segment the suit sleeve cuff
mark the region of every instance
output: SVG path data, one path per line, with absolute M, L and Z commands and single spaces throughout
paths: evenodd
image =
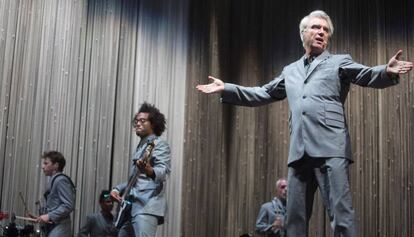
M 387 66 L 385 66 L 381 73 L 381 77 L 385 78 L 392 81 L 392 84 L 395 85 L 399 83 L 400 78 L 398 74 L 389 74 L 385 71 L 387 71 Z
M 221 94 L 220 102 L 223 103 L 228 103 L 231 99 L 230 100 L 231 96 L 231 95 L 230 91 L 234 91 L 235 89 L 235 85 L 230 83 L 224 83 L 224 89 Z

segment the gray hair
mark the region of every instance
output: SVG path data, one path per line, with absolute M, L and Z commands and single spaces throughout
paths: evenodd
M 283 181 L 287 181 L 287 179 L 283 177 L 281 178 L 279 178 L 276 182 L 276 187 L 278 188 L 279 187 L 281 182 Z
M 334 29 L 332 22 L 328 14 L 321 10 L 315 10 L 308 15 L 304 17 L 299 24 L 300 36 L 303 43 L 303 34 L 309 26 L 309 20 L 314 17 L 320 18 L 325 20 L 327 22 L 329 29 L 329 37 L 331 37 L 333 35 Z

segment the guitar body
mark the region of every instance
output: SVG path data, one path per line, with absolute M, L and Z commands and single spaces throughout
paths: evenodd
M 126 221 L 130 218 L 131 214 L 132 204 L 130 201 L 124 200 L 123 200 L 119 206 L 119 209 L 117 217 L 114 223 L 115 227 L 118 229 L 120 229 Z

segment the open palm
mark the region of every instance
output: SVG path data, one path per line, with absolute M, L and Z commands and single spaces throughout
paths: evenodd
M 224 90 L 224 82 L 221 80 L 217 78 L 211 76 L 207 77 L 212 80 L 213 80 L 213 82 L 209 84 L 199 85 L 196 86 L 196 89 L 204 93 L 206 93 L 208 94 L 220 92 Z
M 387 65 L 387 73 L 396 74 L 404 74 L 408 72 L 413 69 L 413 64 L 412 62 L 404 61 L 400 61 L 399 58 L 402 54 L 402 50 L 399 50 L 389 61 Z

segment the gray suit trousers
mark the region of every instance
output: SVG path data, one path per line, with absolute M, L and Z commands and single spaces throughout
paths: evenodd
M 132 218 L 131 222 L 129 222 L 122 226 L 118 234 L 118 237 L 155 237 L 158 224 L 158 220 L 156 216 L 143 214 L 139 214 Z
M 308 237 L 309 218 L 311 217 L 315 191 L 319 187 L 323 202 L 329 216 L 331 224 L 335 237 L 356 237 L 356 231 L 354 213 L 349 185 L 349 177 L 348 170 L 349 160 L 344 158 L 313 158 L 306 155 L 303 158 L 289 165 L 288 176 L 287 213 L 286 221 L 288 237 Z
M 67 218 L 63 220 L 53 228 L 47 236 L 50 237 L 73 237 L 71 229 L 71 219 L 69 218 Z

